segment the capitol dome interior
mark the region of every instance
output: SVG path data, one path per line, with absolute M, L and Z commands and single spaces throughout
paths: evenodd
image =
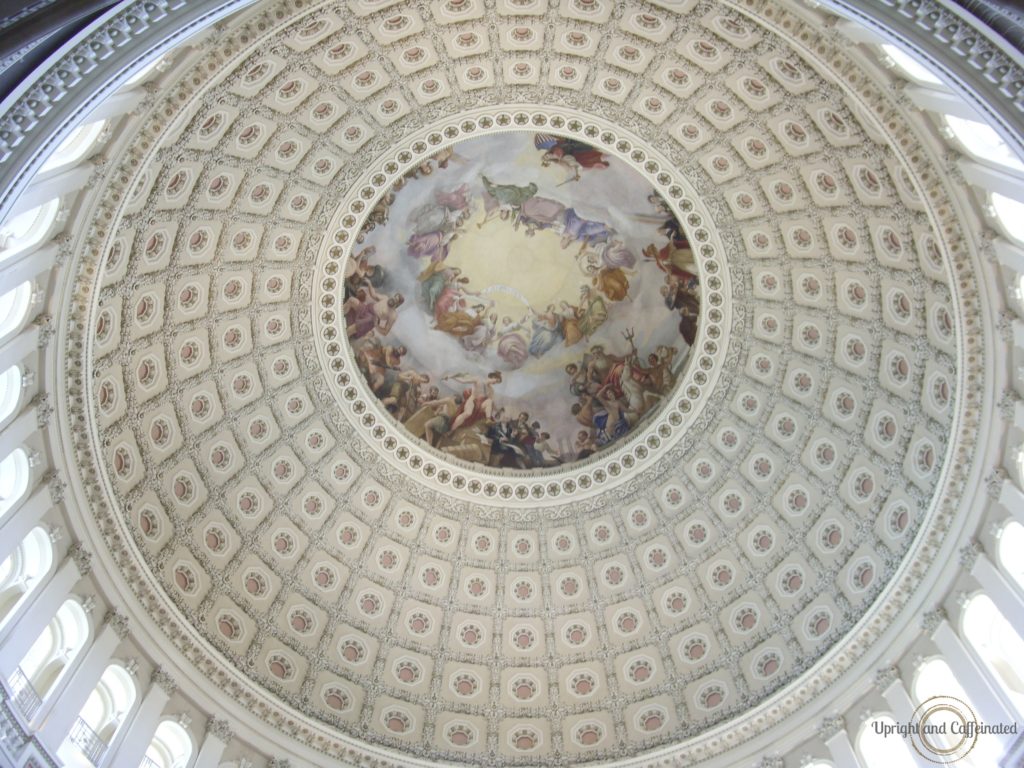
M 36 0 L 0 18 L 0 663 L 0 764 L 26 768 L 379 768 L 567 766 L 754 768 L 1020 768 L 1024 758 L 1024 272 L 1024 14 L 997 0 L 132 0 L 118 2 Z M 953 720 L 990 725 L 969 736 L 900 733 L 945 706 Z

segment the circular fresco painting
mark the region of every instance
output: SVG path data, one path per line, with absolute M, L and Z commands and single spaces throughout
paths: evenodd
M 623 161 L 580 141 L 549 134 L 512 132 L 462 141 L 409 172 L 372 211 L 345 270 L 346 333 L 360 370 L 382 406 L 414 436 L 451 457 L 492 467 L 527 469 L 553 467 L 590 457 L 628 435 L 668 398 L 686 362 L 699 324 L 700 294 L 693 257 L 682 228 L 650 183 Z

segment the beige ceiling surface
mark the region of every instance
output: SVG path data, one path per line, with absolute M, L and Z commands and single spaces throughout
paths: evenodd
M 452 0 L 441 2 L 280 3 L 216 31 L 191 70 L 159 98 L 107 172 L 108 191 L 80 260 L 82 266 L 68 351 L 85 403 L 75 429 L 83 466 L 101 467 L 92 490 L 101 527 L 140 599 L 192 662 L 256 714 L 329 755 L 363 742 L 438 762 L 558 764 L 577 759 L 612 760 L 701 736 L 713 725 L 747 712 L 843 644 L 894 575 L 949 472 L 944 464 L 957 402 L 958 301 L 949 288 L 950 250 L 958 234 L 938 179 L 885 95 L 828 40 L 780 5 L 751 2 L 744 12 L 712 2 L 612 3 L 605 0 Z M 329 301 L 364 219 L 394 178 L 454 141 L 492 131 L 542 129 L 579 137 L 632 164 L 672 203 L 697 253 L 704 292 L 701 326 L 686 375 L 656 417 L 615 453 L 567 467 L 515 473 L 465 464 L 411 443 L 367 393 Z M 872 643 L 866 634 L 836 664 L 837 675 Z M 873 609 L 898 611 L 900 598 L 886 595 Z M 796 707 L 815 692 L 805 687 L 785 706 Z

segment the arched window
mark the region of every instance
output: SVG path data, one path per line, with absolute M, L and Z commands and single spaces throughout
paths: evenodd
M 81 125 L 74 129 L 62 143 L 56 149 L 41 167 L 39 173 L 44 173 L 74 164 L 87 156 L 96 144 L 106 125 L 107 120 L 100 120 Z
M 19 501 L 28 488 L 30 476 L 30 468 L 27 454 L 23 449 L 17 448 L 8 455 L 0 464 L 0 518 Z
M 18 365 L 13 365 L 0 375 L 0 423 L 6 421 L 15 411 L 21 399 L 22 387 L 22 371 Z
M 12 684 L 23 712 L 30 718 L 57 681 L 81 651 L 89 635 L 89 627 L 87 615 L 78 600 L 70 598 L 64 602 L 52 621 L 43 631 L 21 661 Z
M 39 244 L 51 233 L 53 224 L 60 209 L 60 198 L 55 198 L 43 204 L 13 217 L 0 226 L 0 261 L 7 260 L 13 256 Z
M 943 85 L 942 81 L 926 67 L 918 61 L 910 54 L 895 45 L 886 43 L 880 46 L 882 50 L 894 63 L 900 74 L 906 78 L 920 83 L 932 85 Z
M 80 765 L 82 755 L 93 765 L 102 758 L 133 705 L 136 698 L 136 687 L 130 675 L 120 664 L 114 663 L 107 667 L 97 685 L 91 693 L 64 743 L 57 752 L 66 765 Z
M 968 153 L 979 159 L 1024 172 L 1024 164 L 991 126 L 979 121 L 966 119 L 947 114 L 944 119 L 953 137 L 961 144 Z
M 875 730 L 874 723 L 892 726 L 896 723 L 889 714 L 873 716 L 864 722 L 857 737 L 856 747 L 863 766 L 884 766 L 888 768 L 917 768 L 908 747 L 903 738 L 895 735 L 885 736 Z
M 1010 521 L 1004 526 L 1000 535 L 998 547 L 998 558 L 1001 565 L 1009 575 L 1020 587 L 1024 589 L 1024 563 L 1019 554 L 1024 551 L 1024 526 L 1015 521 Z
M 53 560 L 52 545 L 49 536 L 43 528 L 37 526 L 25 538 L 18 547 L 0 566 L 0 625 L 33 590 L 43 579 L 50 570 Z
M 0 296 L 0 341 L 4 340 L 14 332 L 20 329 L 25 319 L 31 305 L 33 286 L 31 281 L 27 281 L 1 295 Z
M 146 756 L 159 768 L 185 768 L 192 754 L 193 746 L 190 738 L 185 730 L 176 722 L 165 720 L 159 725 L 147 751 Z
M 1024 203 L 997 193 L 993 192 L 990 195 L 990 203 L 995 216 L 1007 235 L 1015 240 L 1020 244 L 1024 244 Z
M 912 687 L 912 695 L 915 703 L 921 704 L 933 697 L 940 696 L 953 697 L 967 703 L 978 714 L 976 709 L 946 661 L 940 658 L 932 658 L 922 664 L 916 673 Z M 1002 756 L 1002 749 L 996 737 L 991 734 L 982 734 L 969 754 L 957 761 L 960 764 L 981 768 L 996 765 Z M 943 740 L 947 748 L 955 747 L 960 737 L 952 733 L 947 735 L 936 734 L 933 738 Z
M 1024 671 L 1019 663 L 1024 656 L 1024 642 L 988 596 L 979 593 L 969 600 L 963 612 L 962 627 L 964 637 L 977 650 L 977 655 L 991 671 L 1019 713 L 1024 713 Z

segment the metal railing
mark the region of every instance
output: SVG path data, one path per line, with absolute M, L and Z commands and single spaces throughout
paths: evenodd
M 95 732 L 87 722 L 78 717 L 69 734 L 68 741 L 78 747 L 82 753 L 94 766 L 98 765 L 108 746 Z
M 13 701 L 25 719 L 30 722 L 40 709 L 42 702 L 41 698 L 34 688 L 31 682 L 19 666 L 12 674 L 9 680 Z

